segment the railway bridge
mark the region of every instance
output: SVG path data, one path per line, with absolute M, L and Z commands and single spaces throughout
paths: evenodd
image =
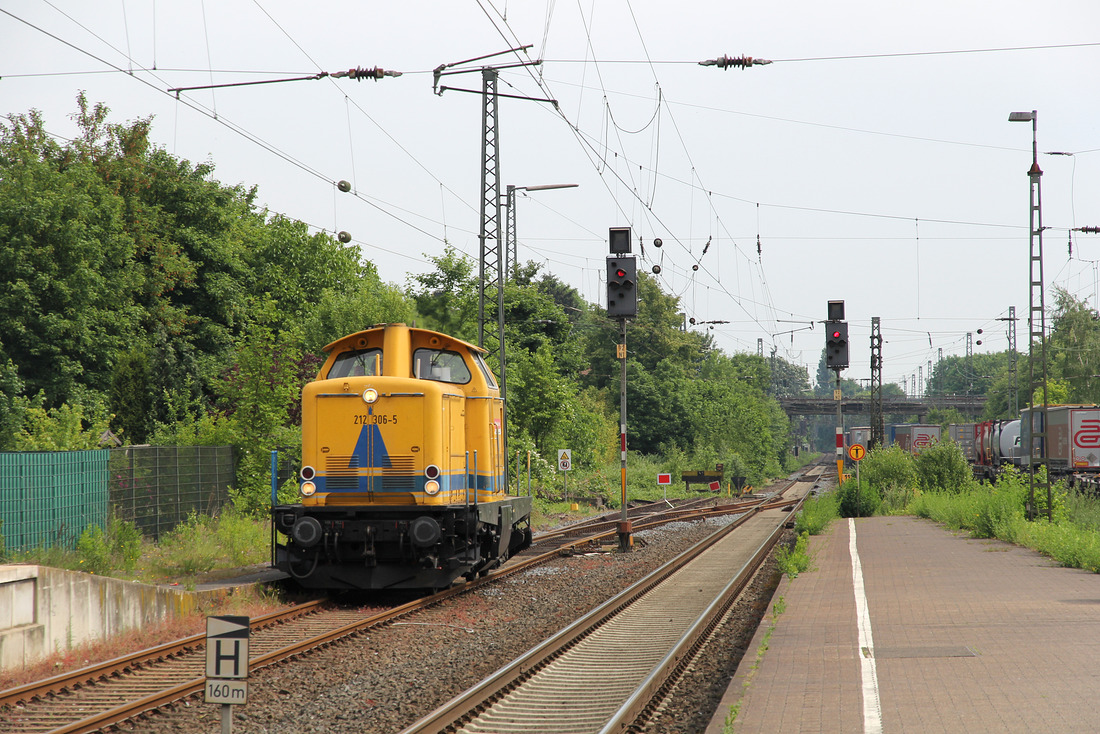
M 885 397 L 882 401 L 882 414 L 887 415 L 911 415 L 924 416 L 934 409 L 956 409 L 963 414 L 977 416 L 982 412 L 986 403 L 986 396 L 929 396 L 922 398 L 896 397 Z M 785 397 L 777 399 L 787 415 L 836 415 L 837 402 L 833 398 Z M 872 404 L 869 396 L 846 397 L 841 400 L 842 413 L 846 415 L 870 415 L 872 411 Z

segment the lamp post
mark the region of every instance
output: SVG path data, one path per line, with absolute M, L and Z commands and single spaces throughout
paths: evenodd
M 569 184 L 553 184 L 526 186 L 519 186 L 507 185 L 506 190 L 505 206 L 506 210 L 506 246 L 505 272 L 508 272 L 509 265 L 514 279 L 518 269 L 518 259 L 517 248 L 515 191 L 537 191 L 578 187 L 578 184 Z
M 1043 266 L 1041 194 L 1041 170 L 1038 163 L 1037 136 L 1037 112 L 1011 112 L 1009 122 L 1032 122 L 1032 164 L 1028 172 L 1030 185 L 1029 226 L 1030 264 L 1029 269 L 1029 411 L 1027 425 L 1022 427 L 1021 433 L 1027 437 L 1029 485 L 1028 516 L 1033 519 L 1036 515 L 1035 498 L 1036 485 L 1046 489 L 1048 521 L 1052 521 L 1051 492 L 1048 476 L 1044 473 L 1041 479 L 1035 475 L 1046 462 L 1047 412 L 1047 369 L 1045 327 L 1045 300 Z M 1040 404 L 1036 404 L 1036 391 L 1040 391 Z

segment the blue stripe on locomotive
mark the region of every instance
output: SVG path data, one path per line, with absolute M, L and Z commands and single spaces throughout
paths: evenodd
M 389 475 L 385 476 L 359 476 L 356 488 L 327 489 L 327 477 L 317 475 L 313 480 L 319 493 L 392 493 L 423 492 L 427 479 L 421 473 L 410 477 Z M 378 425 L 372 424 L 362 427 L 349 464 L 349 470 L 355 457 L 359 457 L 358 465 L 360 469 L 392 468 L 392 464 L 384 439 Z M 473 484 L 473 475 L 466 476 L 462 473 L 441 475 L 439 479 L 443 491 L 462 491 Z M 477 474 L 476 481 L 478 491 L 494 491 L 507 485 L 503 475 L 495 476 Z M 414 487 L 388 488 L 384 486 L 387 481 L 401 480 L 403 484 L 411 478 Z M 368 463 L 363 463 L 362 458 L 368 458 Z M 347 477 L 340 477 L 345 482 Z
M 356 488 L 342 487 L 334 489 L 327 487 L 328 477 L 317 475 L 313 481 L 317 487 L 317 493 L 382 493 L 397 494 L 415 492 L 424 492 L 426 478 L 421 475 L 411 477 L 390 475 L 382 476 L 358 476 Z M 465 487 L 471 485 L 473 476 L 459 473 L 441 476 L 439 480 L 444 490 L 462 492 Z M 492 491 L 505 485 L 503 476 L 477 475 L 477 490 L 484 492 Z M 393 482 L 400 479 L 406 486 L 400 488 L 386 487 L 386 483 Z M 337 482 L 347 481 L 347 477 L 336 477 Z M 407 485 L 411 478 L 412 488 Z

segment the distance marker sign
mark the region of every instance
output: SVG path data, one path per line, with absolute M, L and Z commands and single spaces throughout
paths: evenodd
M 240 705 L 247 703 L 248 654 L 250 627 L 250 618 L 245 616 L 212 616 L 207 618 L 206 661 L 206 679 L 204 683 L 204 702 L 226 705 Z
M 229 679 L 242 679 L 248 677 L 248 647 L 250 627 L 250 619 L 244 616 L 212 616 L 207 618 L 206 669 L 206 676 L 210 678 Z

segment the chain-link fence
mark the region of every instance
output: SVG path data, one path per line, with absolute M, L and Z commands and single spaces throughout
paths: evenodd
M 55 452 L 0 452 L 0 550 L 23 551 L 39 547 L 73 547 L 82 532 L 90 525 L 105 527 L 111 513 L 125 521 L 132 521 L 147 538 L 156 539 L 188 518 L 191 513 L 214 514 L 229 500 L 229 487 L 235 485 L 235 464 L 232 446 L 140 446 L 106 450 Z
M 133 522 L 145 536 L 155 540 L 187 519 L 190 513 L 215 514 L 229 499 L 228 490 L 235 482 L 233 448 L 228 446 L 139 446 L 111 449 L 109 469 L 109 495 L 111 508 L 120 519 Z

